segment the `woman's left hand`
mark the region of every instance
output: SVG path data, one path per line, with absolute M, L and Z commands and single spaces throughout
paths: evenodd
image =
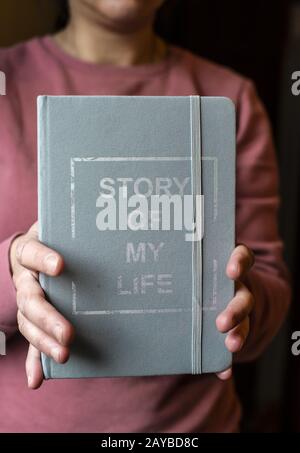
M 230 301 L 225 310 L 219 314 L 216 320 L 216 324 L 219 331 L 227 334 L 225 341 L 225 345 L 230 352 L 235 353 L 241 350 L 246 340 L 249 333 L 249 317 L 254 305 L 254 300 L 253 296 L 247 287 L 243 283 L 244 279 L 254 263 L 254 254 L 244 245 L 239 245 L 233 251 L 227 264 L 226 273 L 228 277 L 236 282 L 236 290 L 234 298 Z M 230 378 L 232 374 L 232 367 L 226 370 L 216 374 L 220 379 L 225 380 Z

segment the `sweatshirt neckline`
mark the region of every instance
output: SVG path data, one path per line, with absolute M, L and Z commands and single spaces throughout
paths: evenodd
M 163 59 L 158 62 L 154 63 L 141 64 L 129 66 L 120 66 L 109 64 L 99 64 L 87 62 L 71 55 L 58 46 L 51 35 L 47 35 L 40 38 L 40 42 L 45 49 L 55 57 L 61 61 L 66 65 L 75 69 L 92 74 L 99 74 L 118 75 L 123 76 L 130 75 L 135 76 L 139 75 L 146 76 L 151 76 L 164 71 L 174 62 L 178 56 L 175 47 L 169 44 L 169 49 L 167 54 Z

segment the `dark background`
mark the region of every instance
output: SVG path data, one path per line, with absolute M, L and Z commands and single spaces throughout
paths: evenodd
M 215 61 L 231 67 L 255 81 L 258 91 L 266 106 L 272 121 L 277 145 L 281 176 L 282 206 L 280 216 L 281 229 L 286 245 L 286 258 L 290 268 L 293 282 L 294 298 L 289 318 L 269 349 L 257 362 L 236 366 L 236 382 L 244 409 L 243 431 L 300 431 L 300 357 L 294 357 L 291 353 L 291 333 L 295 330 L 300 330 L 299 287 L 297 276 L 297 257 L 300 245 L 297 235 L 300 217 L 299 205 L 300 149 L 300 98 L 291 95 L 291 73 L 300 69 L 300 1 L 282 0 L 225 0 L 221 1 L 205 0 L 166 0 L 157 18 L 156 25 L 157 32 L 169 41 Z M 0 13 L 0 46 L 6 46 L 38 34 L 51 33 L 65 18 L 58 16 L 63 0 L 1 0 Z
M 235 371 L 237 387 L 244 407 L 243 427 L 244 431 L 300 431 L 300 359 L 291 355 L 291 333 L 295 330 L 300 330 L 300 311 L 297 305 L 299 288 L 297 280 L 297 254 L 300 245 L 297 236 L 299 221 L 299 193 L 298 180 L 300 176 L 300 130 L 300 99 L 291 95 L 291 74 L 300 68 L 300 2 L 284 0 L 221 1 L 197 0 L 169 0 L 163 7 L 157 21 L 157 31 L 169 41 L 189 49 L 198 54 L 228 66 L 253 79 L 256 84 L 259 94 L 266 106 L 272 122 L 280 166 L 282 203 L 280 215 L 281 233 L 286 243 L 285 256 L 290 268 L 294 290 L 294 298 L 290 316 L 269 349 L 259 361 L 249 364 L 237 365 Z

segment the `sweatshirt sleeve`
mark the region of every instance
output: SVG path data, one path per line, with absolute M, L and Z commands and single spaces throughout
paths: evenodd
M 19 232 L 12 235 L 0 243 L 0 329 L 8 338 L 14 334 L 17 329 L 17 322 L 16 317 L 17 313 L 16 292 L 10 269 L 9 256 L 10 245 L 11 245 L 13 239 L 23 233 Z
M 247 286 L 253 294 L 255 303 L 254 309 L 250 316 L 250 334 L 243 349 L 235 357 L 236 361 L 242 361 L 251 360 L 257 357 L 269 343 L 280 327 L 285 317 L 290 301 L 290 292 L 288 272 L 282 257 L 283 246 L 278 230 L 278 212 L 279 202 L 278 179 L 278 171 L 270 124 L 264 108 L 256 93 L 255 88 L 251 81 L 246 80 L 241 91 L 237 109 L 237 190 L 236 221 L 237 243 L 242 243 L 248 246 L 254 252 L 256 261 L 245 282 Z

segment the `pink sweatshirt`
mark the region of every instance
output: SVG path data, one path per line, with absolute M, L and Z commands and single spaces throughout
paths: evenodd
M 290 297 L 285 266 L 282 259 L 282 245 L 277 230 L 278 186 L 276 162 L 269 123 L 264 109 L 257 96 L 252 82 L 230 70 L 171 46 L 168 57 L 156 64 L 125 67 L 92 64 L 78 60 L 64 53 L 48 35 L 7 49 L 0 49 L 0 69 L 7 74 L 7 95 L 0 97 L 0 329 L 9 337 L 6 356 L 0 357 L 0 432 L 19 432 L 177 432 L 230 432 L 238 429 L 240 408 L 232 380 L 223 383 L 215 375 L 118 378 L 45 381 L 40 389 L 33 391 L 26 387 L 25 362 L 28 344 L 18 332 L 16 322 L 16 295 L 9 268 L 8 253 L 11 241 L 17 232 L 26 231 L 37 218 L 37 184 L 36 97 L 41 94 L 122 95 L 183 95 L 228 96 L 236 103 L 238 117 L 237 122 L 237 199 L 236 214 L 237 242 L 247 244 L 256 253 L 256 263 L 247 282 L 254 295 L 256 303 L 251 319 L 251 332 L 246 345 L 235 360 L 249 360 L 258 356 L 278 329 L 285 315 Z

